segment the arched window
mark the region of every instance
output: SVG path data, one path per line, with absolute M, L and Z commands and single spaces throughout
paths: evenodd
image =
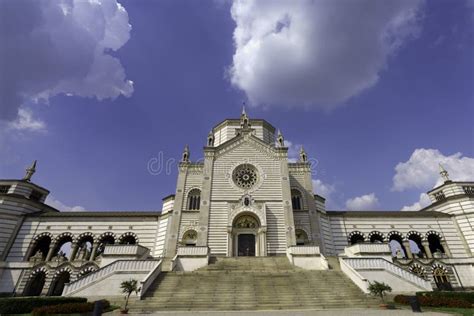
M 359 231 L 354 231 L 350 233 L 348 237 L 348 241 L 350 245 L 354 245 L 359 243 L 363 243 L 365 241 L 365 237 L 363 233 Z
M 299 245 L 304 245 L 308 243 L 308 237 L 305 231 L 301 229 L 297 229 L 295 230 L 296 240 L 296 244 Z
M 66 261 L 70 259 L 71 258 L 72 246 L 72 242 L 74 238 L 74 237 L 71 233 L 67 232 L 61 234 L 57 237 L 56 238 L 53 252 L 51 257 L 51 261 Z
M 421 258 L 425 257 L 425 254 L 424 249 L 422 245 L 422 238 L 421 234 L 415 231 L 410 231 L 407 235 L 407 240 L 409 240 L 410 248 L 412 254 L 416 255 Z
M 403 238 L 400 233 L 396 232 L 397 231 L 393 231 L 387 234 L 387 236 L 389 241 L 389 245 L 392 253 L 392 256 L 400 259 L 406 257 L 406 253 L 404 248 L 403 245 Z
M 51 235 L 48 233 L 44 233 L 35 237 L 31 245 L 31 250 L 28 255 L 27 260 L 41 261 L 45 260 L 49 250 L 52 240 Z
M 448 291 L 452 290 L 452 287 L 449 280 L 448 274 L 446 269 L 439 265 L 435 265 L 434 267 L 433 265 L 433 277 L 438 289 L 443 290 L 448 290 Z
M 126 232 L 119 237 L 119 244 L 133 245 L 138 244 L 138 239 L 136 234 L 132 232 Z
M 372 231 L 368 236 L 369 239 L 371 243 L 382 243 L 384 242 L 384 238 L 382 233 L 377 231 Z
M 198 210 L 200 209 L 200 205 L 201 191 L 198 189 L 193 189 L 188 193 L 187 208 L 189 210 Z
M 291 191 L 291 195 L 292 203 L 293 210 L 302 210 L 303 208 L 303 204 L 302 195 L 300 191 L 296 189 L 292 189 Z
M 425 269 L 421 266 L 417 264 L 416 264 L 412 266 L 411 266 L 409 270 L 413 273 L 417 275 L 422 278 L 426 278 L 426 276 Z
M 182 243 L 186 246 L 196 246 L 197 238 L 197 233 L 196 231 L 191 229 L 191 230 L 186 231 L 183 235 L 182 239 Z
M 78 243 L 78 250 L 75 256 L 72 260 L 89 260 L 90 258 L 94 242 L 94 236 L 91 232 L 87 232 L 80 235 L 79 234 L 77 245 Z
M 41 270 L 33 272 L 33 273 L 28 281 L 24 291 L 23 294 L 25 296 L 37 296 L 41 295 L 46 279 L 46 272 Z
M 113 233 L 109 232 L 102 234 L 99 238 L 99 244 L 97 248 L 96 257 L 102 254 L 105 250 L 105 246 L 115 244 L 115 236 Z
M 71 276 L 69 271 L 65 270 L 60 272 L 55 276 L 55 277 L 52 282 L 49 291 L 49 295 L 52 296 L 61 296 L 64 288 L 65 284 L 70 282 L 70 278 Z
M 427 233 L 427 238 L 429 245 L 430 250 L 433 255 L 439 254 L 437 253 L 444 254 L 445 250 L 441 244 L 441 238 L 440 234 L 434 231 L 431 231 Z

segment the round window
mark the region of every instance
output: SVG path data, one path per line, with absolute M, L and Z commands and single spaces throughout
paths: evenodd
M 249 189 L 253 187 L 257 182 L 258 178 L 258 174 L 257 170 L 254 165 L 248 164 L 244 164 L 237 166 L 234 170 L 232 174 L 232 178 L 235 184 L 239 187 L 243 189 Z

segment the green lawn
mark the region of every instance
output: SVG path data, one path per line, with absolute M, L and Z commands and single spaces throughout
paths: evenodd
M 467 309 L 465 308 L 459 308 L 439 307 L 422 307 L 423 312 L 424 311 L 430 311 L 443 312 L 450 313 L 454 315 L 470 316 L 474 316 L 474 308 Z

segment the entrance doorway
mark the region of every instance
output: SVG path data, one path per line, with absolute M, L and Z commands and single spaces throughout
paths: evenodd
M 253 234 L 239 234 L 238 237 L 238 256 L 255 256 L 255 235 Z

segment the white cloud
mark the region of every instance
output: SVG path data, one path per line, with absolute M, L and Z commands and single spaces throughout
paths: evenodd
M 431 204 L 431 202 L 429 196 L 425 193 L 421 193 L 420 196 L 419 201 L 418 201 L 411 205 L 404 206 L 401 210 L 402 211 L 418 211 L 423 208 Z
M 293 142 L 286 140 L 284 140 L 284 144 L 287 148 L 288 146 L 288 161 L 291 162 L 297 162 L 299 159 L 299 152 L 302 145 L 300 144 L 294 144 Z
M 126 10 L 115 0 L 23 0 L 21 1 L 0 1 L 0 12 L 2 12 L 2 22 L 0 26 L 0 37 L 2 41 L 0 48 L 0 68 L 2 72 L 0 79 L 0 120 L 13 121 L 21 112 L 20 106 L 40 100 L 48 101 L 50 97 L 60 94 L 73 95 L 85 97 L 94 97 L 100 100 L 107 98 L 115 98 L 120 95 L 129 96 L 133 93 L 133 82 L 126 79 L 125 72 L 119 60 L 108 53 L 118 50 L 129 40 L 131 28 Z
M 376 197 L 374 193 L 369 193 L 371 194 L 364 195 L 350 199 L 349 198 L 346 202 L 346 208 L 349 210 L 372 210 L 379 206 L 379 202 L 377 197 Z
M 460 152 L 447 156 L 443 155 L 439 150 L 433 149 L 427 149 L 421 148 L 414 151 L 408 161 L 398 163 L 395 169 L 396 172 L 393 178 L 393 183 L 392 190 L 397 191 L 401 191 L 414 188 L 426 190 L 441 184 L 442 180 L 439 174 L 439 162 L 448 171 L 451 179 L 457 181 L 471 181 L 474 177 L 474 158 L 463 156 Z
M 45 203 L 61 211 L 66 212 L 82 212 L 86 210 L 81 206 L 68 206 L 53 197 L 53 196 L 49 195 Z
M 388 59 L 410 38 L 416 37 L 420 31 L 419 22 L 424 0 L 376 1 L 372 0 L 350 1 L 318 0 L 273 1 L 237 0 L 232 5 L 231 14 L 236 24 L 234 35 L 235 51 L 229 73 L 232 84 L 244 91 L 253 105 L 315 106 L 321 108 L 328 108 L 341 103 L 376 84 L 382 70 L 386 67 Z
M 18 112 L 18 116 L 15 120 L 8 123 L 7 128 L 15 130 L 23 131 L 27 130 L 28 131 L 43 131 L 47 128 L 44 122 L 38 119 L 35 119 L 31 110 L 30 109 L 20 108 Z

